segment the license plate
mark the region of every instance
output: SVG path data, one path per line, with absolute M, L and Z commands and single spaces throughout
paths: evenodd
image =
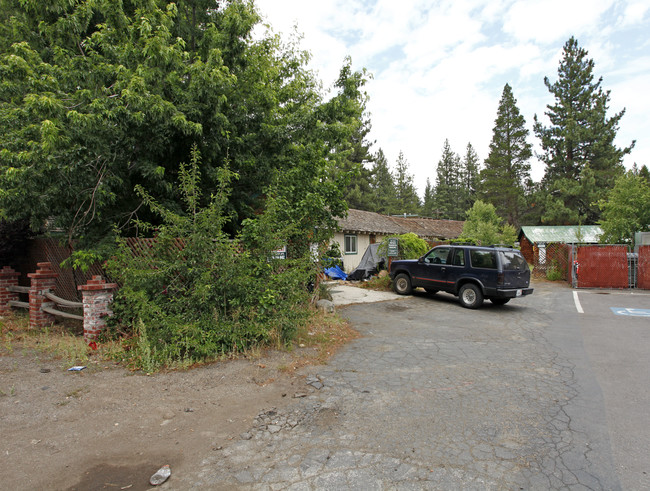
M 521 289 L 520 289 L 516 291 L 516 297 L 518 297 L 522 296 L 523 293 Z

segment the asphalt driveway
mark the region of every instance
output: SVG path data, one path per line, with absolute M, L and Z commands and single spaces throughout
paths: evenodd
M 533 295 L 497 308 L 488 302 L 480 311 L 463 310 L 453 297 L 442 294 L 432 297 L 424 294 L 338 308 L 363 336 L 337 354 L 328 366 L 313 368 L 306 375 L 306 394 L 282 410 L 270 409 L 236 442 L 215 455 L 207 456 L 196 475 L 180 478 L 168 489 L 195 486 L 207 489 L 237 488 L 266 489 L 641 489 L 650 488 L 648 457 L 648 384 L 650 345 L 648 318 L 617 315 L 611 308 L 650 309 L 650 296 L 620 297 L 579 292 L 580 313 L 572 289 L 541 283 Z

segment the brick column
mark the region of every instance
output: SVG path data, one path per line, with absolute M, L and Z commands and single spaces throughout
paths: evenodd
M 77 288 L 82 292 L 82 297 L 84 317 L 83 328 L 84 326 L 84 339 L 89 342 L 95 339 L 106 326 L 106 317 L 113 315 L 109 307 L 113 299 L 113 291 L 118 288 L 116 283 L 106 283 L 101 276 L 93 276 L 86 285 L 82 285 Z
M 54 290 L 56 281 L 58 274 L 52 270 L 50 261 L 37 263 L 38 269 L 35 273 L 29 273 L 27 276 L 31 279 L 31 283 L 29 295 L 29 310 L 30 320 L 29 322 L 30 328 L 43 328 L 51 325 L 55 319 L 51 314 L 48 314 L 41 309 L 45 306 L 51 306 L 54 304 L 47 300 L 43 293 Z
M 15 271 L 10 266 L 5 266 L 0 272 L 0 315 L 6 315 L 12 310 L 8 303 L 11 301 L 19 301 L 19 294 L 16 292 L 10 292 L 8 289 L 9 286 L 17 286 L 20 273 Z

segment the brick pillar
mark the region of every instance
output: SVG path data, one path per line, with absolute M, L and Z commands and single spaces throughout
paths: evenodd
M 113 283 L 106 283 L 101 276 L 93 276 L 86 285 L 82 285 L 77 288 L 82 292 L 82 297 L 84 317 L 83 328 L 84 326 L 84 339 L 89 342 L 95 339 L 106 326 L 106 317 L 113 315 L 109 307 L 113 299 L 113 292 L 117 288 L 117 284 Z
M 10 292 L 8 289 L 9 286 L 17 286 L 20 273 L 15 271 L 10 266 L 5 266 L 0 272 L 0 315 L 6 315 L 12 310 L 8 303 L 11 301 L 19 301 L 19 294 L 16 292 Z
M 38 268 L 35 273 L 29 273 L 27 276 L 31 279 L 31 283 L 29 295 L 29 310 L 30 320 L 29 322 L 30 328 L 42 328 L 50 326 L 55 320 L 54 316 L 43 311 L 43 306 L 53 306 L 52 302 L 48 301 L 43 293 L 54 290 L 56 281 L 58 274 L 52 270 L 50 261 L 37 263 Z

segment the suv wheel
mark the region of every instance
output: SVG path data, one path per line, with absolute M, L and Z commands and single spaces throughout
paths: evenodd
M 407 295 L 412 292 L 412 288 L 410 279 L 408 275 L 403 273 L 399 274 L 395 277 L 393 285 L 396 292 L 401 295 Z
M 462 286 L 459 292 L 459 299 L 462 306 L 469 309 L 477 309 L 482 305 L 483 301 L 483 295 L 479 287 L 473 283 L 469 283 Z

